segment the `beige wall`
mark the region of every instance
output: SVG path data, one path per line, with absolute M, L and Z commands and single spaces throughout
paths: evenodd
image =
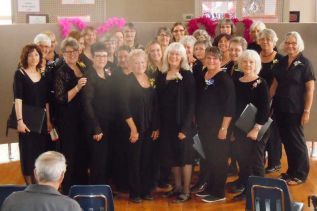
M 17 141 L 16 132 L 12 131 L 9 138 L 5 138 L 5 129 L 6 121 L 12 107 L 12 103 L 13 99 L 12 94 L 12 87 L 13 75 L 16 68 L 21 48 L 26 44 L 31 42 L 37 33 L 46 30 L 50 30 L 59 35 L 59 29 L 57 24 L 32 25 L 24 24 L 19 25 L 14 25 L 0 26 L 0 49 L 2 49 L 0 52 L 0 97 L 1 101 L 0 112 L 0 143 L 11 142 Z M 310 60 L 315 68 L 315 75 L 317 68 L 317 50 L 317 44 L 316 40 L 317 34 L 317 24 L 292 24 L 288 23 L 286 24 L 267 24 L 268 27 L 274 29 L 281 41 L 286 32 L 295 30 L 301 33 L 305 42 L 305 49 L 304 53 Z M 169 25 L 172 23 L 143 23 L 137 22 L 136 25 L 138 32 L 139 39 L 143 45 L 144 44 L 151 40 L 155 34 L 158 26 L 165 25 Z M 314 126 L 317 124 L 317 94 L 315 94 L 314 105 L 312 109 L 311 120 L 310 124 L 305 127 L 306 132 L 305 133 L 308 139 L 317 141 L 317 131 Z
M 316 0 L 290 0 L 289 5 L 289 11 L 300 11 L 300 21 L 301 23 L 305 23 L 316 22 Z

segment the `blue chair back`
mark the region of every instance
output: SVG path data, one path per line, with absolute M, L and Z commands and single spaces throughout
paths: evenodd
M 259 185 L 253 185 L 251 189 L 252 206 L 252 210 L 255 211 L 285 211 L 284 194 L 283 190 L 277 187 L 271 187 Z
M 26 187 L 27 186 L 17 185 L 1 185 L 0 188 L 0 208 L 2 204 L 5 199 L 12 193 L 17 191 L 21 191 L 25 189 Z
M 303 203 L 292 202 L 292 200 L 289 192 L 288 187 L 285 181 L 281 179 L 271 178 L 267 178 L 256 176 L 250 176 L 248 180 L 248 183 L 246 191 L 246 210 L 252 210 L 252 186 L 257 185 L 269 187 L 275 187 L 281 189 L 283 193 L 284 197 L 284 204 L 285 210 L 289 211 L 302 210 L 303 208 Z
M 109 185 L 75 185 L 70 188 L 69 195 L 72 198 L 76 200 L 84 211 L 114 211 L 114 207 L 113 196 L 111 188 Z

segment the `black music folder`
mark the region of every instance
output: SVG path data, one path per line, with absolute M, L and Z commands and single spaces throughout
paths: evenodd
M 22 108 L 23 120 L 26 125 L 32 132 L 41 133 L 44 121 L 45 116 L 45 112 L 44 108 L 32 106 L 24 104 L 23 103 Z M 12 111 L 7 122 L 7 127 L 10 128 L 17 129 L 17 121 L 16 117 L 15 106 L 13 105 Z
M 253 128 L 255 124 L 255 120 L 257 112 L 257 108 L 251 103 L 249 103 L 245 108 L 241 114 L 239 118 L 235 123 L 235 126 L 246 133 L 247 133 Z M 270 117 L 268 120 L 262 127 L 258 134 L 257 139 L 259 141 L 260 141 L 270 126 L 273 120 Z

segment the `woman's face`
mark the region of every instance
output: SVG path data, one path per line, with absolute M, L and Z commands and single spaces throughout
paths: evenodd
M 257 38 L 257 34 L 258 35 L 260 31 L 256 26 L 253 31 L 252 30 L 250 34 L 253 41 L 256 42 Z
M 51 41 L 51 46 L 49 52 L 54 52 L 57 44 L 58 44 L 56 40 L 56 38 L 54 34 L 53 33 L 50 37 Z
M 129 42 L 134 42 L 136 35 L 136 30 L 134 29 L 126 28 L 123 32 L 124 41 Z
M 226 34 L 231 35 L 232 31 L 231 30 L 231 25 L 227 23 L 223 23 L 225 24 L 221 24 L 220 27 L 220 33 L 222 33 Z
M 299 53 L 298 50 L 297 41 L 295 37 L 291 35 L 291 36 L 288 37 L 285 42 L 285 52 L 286 52 L 288 56 L 295 56 Z
M 230 42 L 226 37 L 222 37 L 219 41 L 218 43 L 218 47 L 222 53 L 224 53 L 228 51 Z
M 197 59 L 202 61 L 205 57 L 205 52 L 206 48 L 205 44 L 201 43 L 197 44 L 194 47 L 194 55 Z
M 194 47 L 188 44 L 184 44 L 185 50 L 186 48 L 186 53 L 188 57 L 192 57 L 193 55 L 193 51 L 194 49 L 192 48 Z
M 176 42 L 178 42 L 185 34 L 185 29 L 182 25 L 178 25 L 174 27 L 172 33 L 173 36 Z
M 65 61 L 68 65 L 73 65 L 77 63 L 79 56 L 79 50 L 72 48 L 74 47 L 66 46 L 65 51 L 63 53 L 63 57 Z
M 182 59 L 180 54 L 176 51 L 171 51 L 168 53 L 168 57 L 167 60 L 170 67 L 176 68 L 180 68 Z
M 221 62 L 218 57 L 215 56 L 211 54 L 209 54 L 205 57 L 204 64 L 207 68 L 209 70 L 219 70 L 221 67 Z
M 117 40 L 117 47 L 119 47 L 123 45 L 123 33 L 119 31 L 115 33 L 115 36 Z
M 238 61 L 239 56 L 242 54 L 243 50 L 241 45 L 237 43 L 232 43 L 234 42 L 230 43 L 229 48 L 229 55 L 231 60 L 235 62 Z
M 155 61 L 160 62 L 162 59 L 162 53 L 160 45 L 156 43 L 152 44 L 149 48 L 149 56 L 152 61 Z
M 120 50 L 122 51 L 118 51 L 117 55 L 118 61 L 118 66 L 122 68 L 123 69 L 127 69 L 128 67 L 128 60 L 129 52 L 124 50 Z
M 250 75 L 255 74 L 255 61 L 251 59 L 243 59 L 241 62 L 240 66 L 245 76 L 246 75 Z
M 109 53 L 113 55 L 115 53 L 116 47 L 116 42 L 117 42 L 115 38 L 113 39 L 112 37 L 111 39 L 104 42 L 105 47 Z
M 273 42 L 271 38 L 269 37 L 264 37 L 258 40 L 259 42 L 259 44 L 262 50 L 268 52 L 272 52 L 274 48 Z
M 107 62 L 107 57 L 108 55 L 106 51 L 101 51 L 99 52 L 95 52 L 93 58 L 93 66 L 97 69 L 102 69 L 106 66 Z
M 167 47 L 169 45 L 170 41 L 170 37 L 166 32 L 162 31 L 161 31 L 159 35 L 157 36 L 157 40 L 160 44 L 162 46 Z
M 145 58 L 142 56 L 137 55 L 137 56 L 132 57 L 129 63 L 129 68 L 130 66 L 131 70 L 134 74 L 141 74 L 145 73 L 147 67 L 147 63 Z
M 41 50 L 43 57 L 44 58 L 46 58 L 50 50 L 50 46 L 46 43 L 40 42 L 38 45 Z
M 96 32 L 91 30 L 88 30 L 86 34 L 84 36 L 85 45 L 90 46 L 96 42 Z
M 31 67 L 35 67 L 39 64 L 40 60 L 40 56 L 37 50 L 35 49 L 34 49 L 28 54 L 27 61 L 28 67 L 33 66 Z
M 84 37 L 80 37 L 79 41 L 78 39 L 79 47 L 79 54 L 81 54 L 85 47 L 85 44 Z

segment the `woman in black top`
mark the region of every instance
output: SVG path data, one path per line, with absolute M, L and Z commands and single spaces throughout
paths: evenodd
M 193 121 L 195 109 L 195 83 L 192 73 L 188 70 L 189 66 L 187 60 L 186 51 L 182 44 L 176 42 L 169 45 L 165 52 L 163 60 L 163 66 L 162 70 L 163 74 L 159 75 L 157 82 L 157 86 L 159 101 L 160 125 L 160 137 L 161 155 L 160 157 L 162 165 L 171 166 L 175 182 L 175 186 L 173 190 L 163 195 L 166 197 L 178 195 L 176 201 L 177 202 L 182 202 L 190 199 L 190 186 L 193 157 L 192 139 L 193 135 Z M 182 177 L 184 181 L 182 187 Z
M 83 62 L 86 66 L 92 66 L 92 60 L 91 47 L 95 42 L 96 44 L 96 33 L 95 28 L 91 26 L 87 26 L 82 32 L 82 34 L 84 38 L 84 43 L 85 47 L 83 51 L 80 55 L 80 59 L 79 60 Z
M 83 115 L 81 103 L 81 90 L 86 84 L 87 80 L 84 76 L 84 71 L 77 63 L 79 55 L 78 47 L 78 42 L 73 38 L 67 38 L 61 43 L 61 48 L 65 62 L 56 72 L 54 82 L 54 90 L 56 105 L 56 123 L 60 138 L 60 149 L 67 159 L 68 165 L 68 171 L 66 172 L 62 187 L 64 193 L 67 193 L 71 185 L 76 184 L 81 184 L 85 183 L 85 177 L 87 173 L 87 159 L 85 133 L 85 125 L 83 123 Z
M 46 150 L 46 144 L 49 139 L 47 131 L 52 129 L 49 113 L 48 96 L 49 92 L 47 80 L 40 72 L 42 57 L 41 49 L 34 44 L 24 46 L 20 58 L 20 68 L 15 72 L 13 88 L 15 103 L 15 109 L 17 121 L 17 127 L 19 134 L 19 140 L 20 158 L 22 171 L 26 184 L 30 184 L 35 183 L 33 172 L 35 159 L 43 152 Z M 30 131 L 27 124 L 24 122 L 23 118 L 22 109 L 23 105 L 27 105 L 37 107 L 46 108 L 46 121 L 43 125 L 41 134 Z
M 219 35 L 214 39 L 213 46 L 217 46 L 223 54 L 221 64 L 221 68 L 227 68 L 231 61 L 229 53 L 229 47 L 230 43 L 231 35 L 230 35 L 223 33 Z
M 267 83 L 269 88 L 273 82 L 274 74 L 274 67 L 278 64 L 282 57 L 282 55 L 278 53 L 274 50 L 276 43 L 278 39 L 275 32 L 271 29 L 264 29 L 258 33 L 258 42 L 261 47 L 260 56 L 262 64 L 262 67 L 260 71 L 259 76 L 263 78 Z M 266 173 L 270 173 L 276 171 L 278 171 L 281 167 L 281 163 L 280 161 L 282 153 L 282 148 L 281 141 L 279 136 L 277 127 L 275 121 L 273 121 L 270 128 L 270 133 L 266 148 L 268 152 L 268 165 L 266 169 Z M 271 118 L 275 119 L 274 113 Z
M 302 53 L 304 49 L 304 43 L 298 32 L 290 32 L 286 34 L 285 40 L 281 44 L 281 49 L 288 54 L 274 68 L 275 76 L 270 92 L 270 96 L 274 96 L 273 101 L 273 106 L 276 117 L 277 126 L 278 126 L 282 142 L 284 145 L 288 162 L 288 169 L 286 173 L 282 174 L 282 178 L 286 180 L 289 185 L 295 185 L 303 183 L 307 178 L 309 170 L 309 162 L 307 148 L 303 130 L 303 126 L 309 121 L 313 98 L 315 79 L 313 68 L 310 62 Z
M 236 114 L 236 119 L 240 116 L 242 112 L 249 103 L 252 103 L 257 109 L 254 127 L 246 134 L 239 129 L 237 127 L 234 132 L 235 138 L 235 148 L 237 153 L 237 157 L 240 169 L 239 178 L 239 183 L 246 187 L 249 175 L 264 176 L 264 155 L 266 138 L 262 138 L 259 142 L 257 139 L 258 134 L 262 126 L 267 122 L 269 114 L 269 97 L 267 84 L 264 79 L 258 76 L 258 74 L 261 68 L 261 61 L 258 53 L 252 50 L 245 50 L 240 57 L 238 63 L 240 68 L 243 72 L 244 75 L 235 82 L 236 88 L 236 97 L 237 101 Z M 237 199 L 241 199 L 245 197 L 245 191 L 235 197 Z
M 155 89 L 151 85 L 148 77 L 145 73 L 147 66 L 147 55 L 143 50 L 138 49 L 130 52 L 129 57 L 129 67 L 133 73 L 129 77 L 125 87 L 120 105 L 122 106 L 122 115 L 129 127 L 130 133 L 128 151 L 128 172 L 130 195 L 130 199 L 132 202 L 139 203 L 141 202 L 141 197 L 146 200 L 153 200 L 153 196 L 151 195 L 152 175 L 151 168 L 152 170 L 153 142 L 158 138 L 157 103 Z
M 250 34 L 252 41 L 253 42 L 249 43 L 247 48 L 250 50 L 254 50 L 258 53 L 260 53 L 262 49 L 258 42 L 258 38 L 257 37 L 260 32 L 266 28 L 266 26 L 263 22 L 259 21 L 254 21 L 251 26 L 250 29 Z
M 209 177 L 206 181 L 208 185 L 207 189 L 201 194 L 196 194 L 202 197 L 202 200 L 206 202 L 211 202 L 220 201 L 225 199 L 225 193 L 224 189 L 227 176 L 228 157 L 229 147 L 229 142 L 228 138 L 230 133 L 228 131 L 230 123 L 235 111 L 235 93 L 234 84 L 230 76 L 221 70 L 221 51 L 216 47 L 210 47 L 206 49 L 205 65 L 208 68 L 202 72 L 199 77 L 198 84 L 196 114 L 196 118 L 199 137 L 202 143 L 207 162 L 205 166 L 209 171 Z
M 146 72 L 149 78 L 151 84 L 154 85 L 155 83 L 155 81 L 159 73 L 162 68 L 162 61 L 163 53 L 160 45 L 159 42 L 155 41 L 153 41 L 149 43 L 146 49 L 146 52 L 148 56 L 148 65 L 147 70 Z
M 112 118 L 113 86 L 112 75 L 110 69 L 105 69 L 107 62 L 107 52 L 103 43 L 94 43 L 91 48 L 93 59 L 93 66 L 89 67 L 92 69 L 87 74 L 87 83 L 83 90 L 83 108 L 87 118 L 87 122 L 90 147 L 90 182 L 93 184 L 107 184 L 107 176 L 106 172 L 108 171 L 108 156 L 110 133 L 110 127 Z

